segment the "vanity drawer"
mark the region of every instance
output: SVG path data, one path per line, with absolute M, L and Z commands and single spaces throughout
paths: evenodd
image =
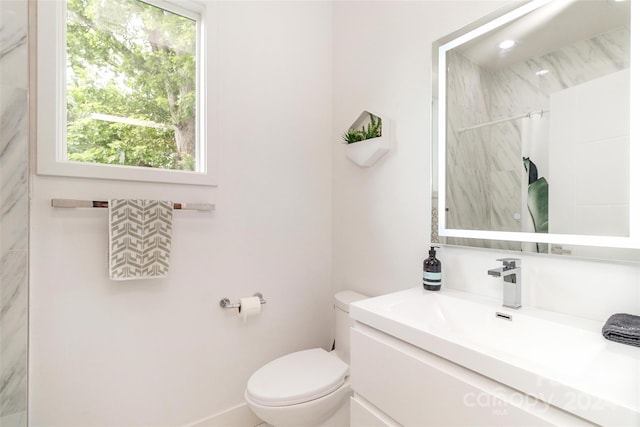
M 402 427 L 398 423 L 392 420 L 378 409 L 374 407 L 363 399 L 357 394 L 357 393 L 351 398 L 350 407 L 350 427 Z
M 354 391 L 394 420 L 405 426 L 512 426 L 593 425 L 568 413 L 509 387 L 364 325 L 358 323 L 351 333 L 351 380 Z

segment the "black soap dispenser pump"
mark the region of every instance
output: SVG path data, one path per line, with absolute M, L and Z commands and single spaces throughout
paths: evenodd
M 429 257 L 423 261 L 423 286 L 425 290 L 434 291 L 439 291 L 441 287 L 442 274 L 441 269 L 441 263 L 436 257 L 435 246 L 431 246 L 429 253 Z

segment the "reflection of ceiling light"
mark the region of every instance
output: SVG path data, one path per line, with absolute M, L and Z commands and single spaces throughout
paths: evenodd
M 543 69 L 536 72 L 537 77 L 538 76 L 541 76 L 546 74 L 549 73 L 549 70 L 545 69 Z
M 505 40 L 499 44 L 499 47 L 502 49 L 509 49 L 511 48 L 515 45 L 515 41 L 511 40 Z

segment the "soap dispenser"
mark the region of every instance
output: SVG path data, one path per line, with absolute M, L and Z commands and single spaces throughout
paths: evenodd
M 435 246 L 431 246 L 429 253 L 429 257 L 423 261 L 423 286 L 425 290 L 434 291 L 439 291 L 441 287 L 442 272 L 441 271 L 441 263 L 436 257 Z

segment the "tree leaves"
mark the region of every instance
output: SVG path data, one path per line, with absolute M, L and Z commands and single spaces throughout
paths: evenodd
M 189 19 L 136 0 L 67 0 L 67 151 L 69 160 L 75 161 L 190 170 L 195 170 L 195 147 L 196 87 L 195 83 L 196 45 L 196 23 Z M 96 115 L 113 116 L 150 123 L 164 123 L 164 128 L 94 119 Z

